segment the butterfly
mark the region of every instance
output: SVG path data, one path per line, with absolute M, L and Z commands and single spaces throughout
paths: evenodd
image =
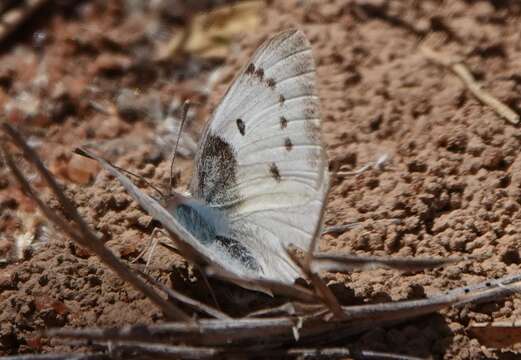
M 291 244 L 306 251 L 322 224 L 322 215 L 329 187 L 329 177 L 327 155 L 321 139 L 319 98 L 317 93 L 315 65 L 310 44 L 303 32 L 291 29 L 277 34 L 263 43 L 233 81 L 204 128 L 198 147 L 192 179 L 187 193 L 172 191 L 171 196 L 158 201 L 139 189 L 122 172 L 105 160 L 85 150 L 86 155 L 99 161 L 104 169 L 113 175 L 142 207 L 170 233 L 176 235 L 180 245 L 196 254 L 198 259 L 241 277 L 274 281 L 291 284 L 301 275 L 301 271 L 285 250 Z

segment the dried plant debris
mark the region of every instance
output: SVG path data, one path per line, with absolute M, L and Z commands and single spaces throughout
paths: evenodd
M 422 45 L 420 48 L 424 55 L 430 60 L 437 64 L 445 67 L 449 69 L 462 80 L 464 84 L 475 97 L 480 101 L 494 110 L 498 115 L 515 125 L 519 123 L 520 115 L 518 114 L 507 105 L 485 90 L 476 80 L 466 65 L 461 61 L 452 59 L 448 56 L 436 51 L 435 51 L 426 45 Z
M 246 31 L 252 31 L 260 25 L 260 14 L 262 9 L 266 4 L 262 1 L 244 1 L 236 4 L 223 6 L 206 13 L 197 14 L 192 17 L 189 25 L 175 34 L 173 38 L 165 45 L 159 46 L 157 54 L 157 59 L 164 59 L 187 53 L 203 58 L 222 59 L 227 56 L 234 37 Z
M 302 269 L 315 286 L 311 290 L 257 279 L 229 279 L 234 276 L 217 269 L 212 274 L 234 282 L 249 281 L 248 287 L 268 288 L 275 293 L 281 293 L 307 303 L 309 305 L 287 304 L 252 314 L 248 317 L 232 319 L 224 313 L 167 288 L 145 274 L 140 275 L 152 285 L 147 285 L 135 275 L 101 243 L 64 195 L 60 187 L 35 153 L 12 127 L 4 123 L 3 129 L 45 180 L 72 221 L 68 222 L 42 202 L 15 163 L 11 151 L 6 146 L 2 146 L 4 160 L 28 195 L 32 197 L 45 215 L 75 241 L 95 253 L 110 267 L 124 279 L 130 282 L 162 309 L 166 316 L 180 321 L 149 325 L 138 325 L 106 329 L 49 329 L 45 335 L 62 340 L 86 340 L 91 344 L 105 345 L 108 352 L 78 357 L 99 356 L 116 359 L 123 354 L 128 359 L 140 359 L 152 356 L 158 358 L 177 356 L 181 358 L 209 358 L 217 356 L 231 356 L 243 354 L 270 354 L 274 356 L 301 356 L 315 358 L 341 357 L 351 354 L 350 349 L 325 347 L 325 344 L 333 344 L 377 326 L 389 326 L 452 306 L 459 306 L 471 302 L 496 301 L 519 291 L 521 286 L 520 275 L 492 281 L 466 288 L 458 288 L 446 293 L 419 300 L 348 306 L 339 305 L 335 298 L 336 309 L 331 310 L 331 299 L 327 297 L 320 287 L 321 280 L 316 284 L 312 272 L 305 261 Z M 199 313 L 209 315 L 210 319 L 194 319 L 173 304 L 174 298 L 177 303 L 185 304 Z M 316 259 L 350 264 L 354 261 L 352 257 L 317 254 Z M 385 260 L 363 258 L 362 263 L 381 263 L 386 266 L 404 267 L 404 260 Z M 426 267 L 442 265 L 445 261 L 423 260 L 406 264 Z M 365 358 L 408 358 L 400 355 L 365 352 Z M 46 358 L 38 355 L 26 355 L 12 359 L 31 359 Z M 192 250 L 181 247 L 182 254 L 193 259 L 194 254 L 183 252 Z M 170 300 L 166 301 L 161 293 L 166 294 Z M 52 355 L 56 360 L 64 355 Z M 310 256 L 310 264 L 314 262 L 314 256 Z
M 189 317 L 182 311 L 169 302 L 164 300 L 157 292 L 126 267 L 123 263 L 118 260 L 112 252 L 106 248 L 101 240 L 90 228 L 74 207 L 71 202 L 64 194 L 62 189 L 53 176 L 46 168 L 34 151 L 27 144 L 17 132 L 7 123 L 3 123 L 2 126 L 5 132 L 9 134 L 15 144 L 23 151 L 24 155 L 29 161 L 35 165 L 37 171 L 51 189 L 63 208 L 65 213 L 73 219 L 75 225 L 71 225 L 66 220 L 56 213 L 46 204 L 41 200 L 33 188 L 21 172 L 6 147 L 2 146 L 2 151 L 5 162 L 26 193 L 33 198 L 42 212 L 59 228 L 76 241 L 82 246 L 97 254 L 100 258 L 106 264 L 122 278 L 129 282 L 149 298 L 158 306 L 171 318 L 180 318 L 189 319 Z

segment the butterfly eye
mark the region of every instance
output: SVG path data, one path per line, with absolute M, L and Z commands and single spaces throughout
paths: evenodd
M 243 120 L 239 118 L 239 119 L 236 120 L 236 123 L 239 131 L 242 136 L 246 135 L 245 134 L 245 124 Z

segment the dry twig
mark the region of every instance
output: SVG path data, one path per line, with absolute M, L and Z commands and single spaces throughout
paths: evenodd
M 92 354 L 92 359 L 109 359 L 118 354 L 130 359 L 174 357 L 204 359 L 216 356 L 230 356 L 258 354 L 277 356 L 300 356 L 304 358 L 331 358 L 355 355 L 347 348 L 322 348 L 326 344 L 332 344 L 375 327 L 392 325 L 451 306 L 458 306 L 471 302 L 492 301 L 509 296 L 520 289 L 521 275 L 511 276 L 449 291 L 445 294 L 419 300 L 349 306 L 341 306 L 326 285 L 310 267 L 314 262 L 331 261 L 343 264 L 375 264 L 404 269 L 441 265 L 456 260 L 422 259 L 415 261 L 411 259 L 387 259 L 367 257 L 359 261 L 349 256 L 335 256 L 319 253 L 308 257 L 308 263 L 298 261 L 304 274 L 311 280 L 315 288 L 315 293 L 301 287 L 253 279 L 243 279 L 217 268 L 213 275 L 252 288 L 270 289 L 275 292 L 304 301 L 309 304 L 289 304 L 256 312 L 245 318 L 233 319 L 214 309 L 167 288 L 145 276 L 171 297 L 201 312 L 214 317 L 213 319 L 201 319 L 197 322 L 181 321 L 148 325 L 137 325 L 107 329 L 51 329 L 46 334 L 63 339 L 86 340 L 108 345 L 111 350 L 108 354 Z M 34 198 L 44 213 L 71 237 L 96 253 L 123 278 L 136 282 L 133 274 L 121 263 L 112 254 L 91 231 L 34 152 L 9 125 L 3 124 L 4 130 L 23 151 L 25 155 L 37 168 L 42 177 L 46 180 L 65 210 L 74 221 L 75 226 L 71 225 L 41 201 L 16 165 L 8 151 L 2 146 L 6 162 L 27 193 Z M 383 353 L 361 352 L 366 358 L 411 359 L 400 355 Z M 29 357 L 14 357 L 12 360 L 63 359 L 60 354 L 47 357 L 35 356 Z M 297 339 L 300 346 L 318 346 L 315 348 L 293 348 Z M 161 296 L 147 286 L 147 290 L 166 302 Z M 77 359 L 90 359 L 82 355 Z M 317 236 L 321 229 L 317 225 Z M 331 318 L 329 310 L 336 316 Z
M 489 106 L 499 115 L 513 124 L 519 124 L 520 116 L 504 103 L 486 91 L 482 87 L 475 79 L 471 72 L 463 62 L 451 59 L 444 55 L 435 51 L 426 45 L 422 45 L 420 48 L 424 55 L 430 60 L 449 69 L 457 75 L 462 80 L 465 85 L 472 93 L 475 97 L 483 103 Z
M 168 318 L 175 319 L 190 320 L 190 317 L 181 310 L 161 297 L 154 289 L 150 287 L 123 264 L 109 249 L 105 247 L 102 241 L 94 234 L 73 205 L 63 192 L 61 188 L 52 175 L 46 168 L 35 152 L 30 148 L 17 131 L 6 123 L 2 123 L 2 127 L 5 133 L 9 135 L 14 144 L 22 150 L 24 155 L 28 161 L 34 164 L 38 172 L 46 182 L 53 192 L 64 210 L 73 220 L 76 227 L 70 224 L 58 215 L 42 201 L 21 172 L 5 147 L 1 146 L 3 154 L 7 164 L 25 192 L 34 200 L 45 215 L 54 223 L 71 237 L 75 241 L 80 245 L 87 248 L 99 256 L 99 258 L 119 276 L 128 282 L 147 297 L 163 311 Z
M 462 261 L 467 260 L 467 257 L 447 258 L 415 258 L 393 257 L 364 256 L 348 254 L 340 254 L 318 253 L 314 255 L 312 266 L 315 271 L 347 272 L 357 269 L 365 270 L 379 268 L 388 268 L 406 271 L 416 271 L 435 268 Z

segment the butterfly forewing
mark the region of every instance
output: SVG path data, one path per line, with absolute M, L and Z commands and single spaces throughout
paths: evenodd
M 202 138 L 190 189 L 194 197 L 225 212 L 230 220 L 231 236 L 258 256 L 265 278 L 282 277 L 286 280 L 294 279 L 297 273 L 282 249 L 290 243 L 306 249 L 321 222 L 321 212 L 329 186 L 326 154 L 321 141 L 319 101 L 315 81 L 315 68 L 310 45 L 304 34 L 300 31 L 292 30 L 276 35 L 261 46 L 229 88 L 208 124 Z

